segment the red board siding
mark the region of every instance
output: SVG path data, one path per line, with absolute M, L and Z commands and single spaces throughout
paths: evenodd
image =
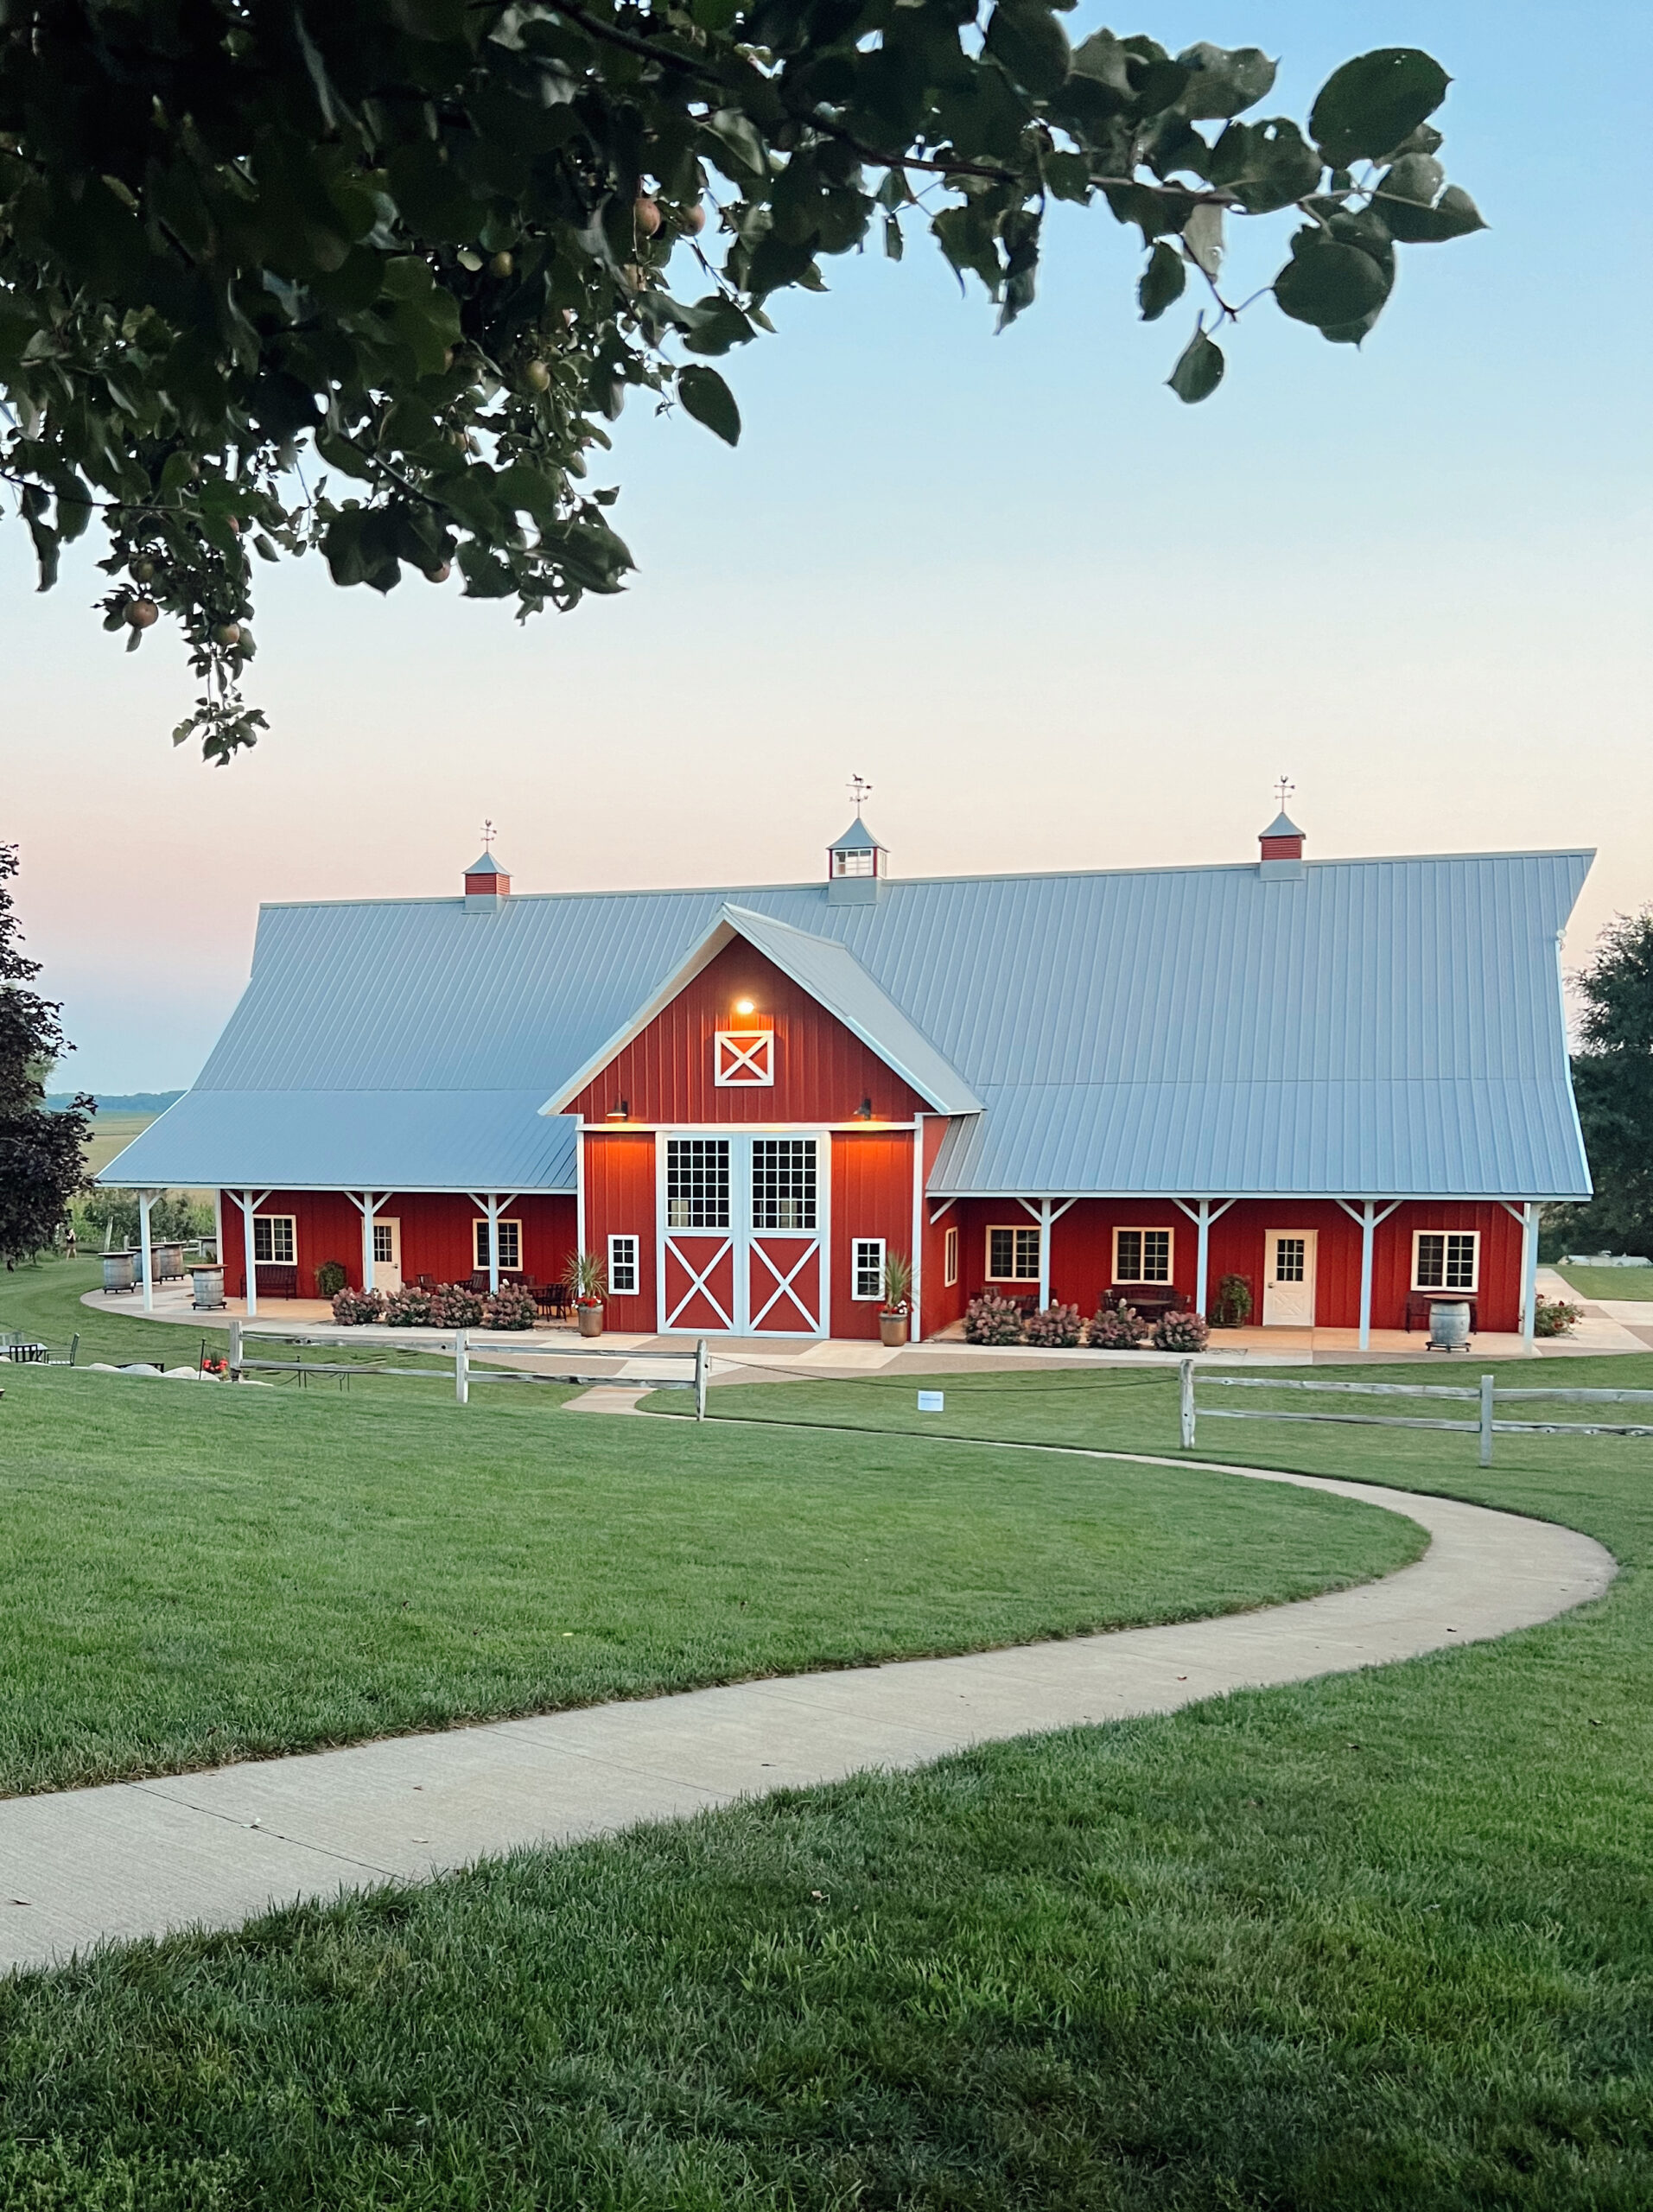
M 468 1196 L 443 1193 L 393 1194 L 378 1210 L 379 1217 L 401 1222 L 402 1273 L 407 1281 L 423 1273 L 440 1281 L 461 1281 L 474 1269 L 474 1223 L 479 1212 Z M 351 1287 L 361 1287 L 362 1217 L 353 1201 L 342 1192 L 273 1192 L 257 1210 L 259 1215 L 290 1215 L 295 1217 L 299 1296 L 315 1297 L 315 1270 L 329 1259 L 344 1264 Z M 572 1196 L 525 1196 L 509 1204 L 503 1216 L 522 1224 L 522 1273 L 543 1283 L 556 1280 L 575 1239 L 575 1206 Z M 242 1211 L 227 1192 L 222 1198 L 226 1294 L 245 1296 L 245 1243 Z
M 618 1102 L 626 1101 L 631 1120 L 658 1123 L 833 1123 L 849 1121 L 868 1098 L 876 1121 L 908 1121 L 925 1103 L 881 1059 L 756 950 L 738 939 L 717 956 L 639 1035 L 626 1046 L 568 1109 L 600 1126 Z M 775 1032 L 775 1081 L 772 1087 L 716 1088 L 713 1080 L 714 1039 L 718 1029 L 766 1027 Z M 733 1007 L 742 996 L 753 999 L 757 1011 L 750 1017 L 735 1016 Z
M 652 1330 L 657 1326 L 655 1140 L 647 1133 L 614 1134 L 600 1128 L 585 1131 L 583 1164 L 587 1248 L 607 1262 L 608 1236 L 618 1234 L 634 1235 L 639 1239 L 639 1291 L 635 1296 L 612 1299 L 607 1317 L 609 1325 L 619 1330 Z
M 831 1267 L 830 1332 L 834 1337 L 877 1338 L 881 1301 L 857 1301 L 853 1299 L 852 1244 L 857 1237 L 882 1237 L 888 1250 L 911 1256 L 912 1205 L 912 1136 L 906 1132 L 851 1134 L 835 1132 L 832 1138 Z
M 934 1336 L 963 1315 L 969 1295 L 964 1279 L 964 1256 L 961 1237 L 959 1281 L 950 1287 L 945 1283 L 945 1241 L 947 1230 L 960 1224 L 961 1208 L 955 1204 L 933 1224 L 931 1219 L 938 1203 L 928 1196 L 928 1184 L 951 1122 L 934 1116 L 924 1123 L 924 1181 L 925 1188 L 922 1213 L 923 1258 L 920 1321 L 924 1336 Z

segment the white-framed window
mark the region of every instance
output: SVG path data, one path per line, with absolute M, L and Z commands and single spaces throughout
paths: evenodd
M 501 1219 L 498 1224 L 499 1243 L 499 1266 L 502 1271 L 520 1271 L 522 1246 L 521 1222 L 515 1219 Z M 489 1225 L 486 1217 L 474 1219 L 474 1244 L 476 1270 L 486 1271 L 490 1268 Z
M 987 1230 L 987 1278 L 991 1281 L 1037 1281 L 1039 1276 L 1041 1230 L 1038 1227 L 991 1226 Z
M 372 1247 L 374 1262 L 378 1264 L 390 1264 L 396 1260 L 396 1235 L 392 1225 L 386 1222 L 375 1221 L 372 1225 Z
M 672 1230 L 726 1229 L 730 1225 L 730 1141 L 725 1138 L 671 1138 L 667 1139 L 666 1186 L 667 1228 Z
M 609 1294 L 614 1296 L 634 1295 L 639 1291 L 639 1239 L 636 1235 L 610 1235 L 607 1240 L 607 1282 Z
M 1478 1289 L 1479 1232 L 1419 1231 L 1415 1232 L 1412 1287 L 1416 1290 L 1473 1293 Z
M 1116 1283 L 1169 1284 L 1173 1278 L 1173 1233 L 1170 1229 L 1120 1228 L 1114 1231 L 1114 1265 L 1112 1281 Z
M 943 1262 L 944 1287 L 954 1287 L 957 1284 L 959 1267 L 959 1233 L 957 1224 L 948 1226 L 944 1232 Z
M 831 855 L 832 875 L 836 878 L 873 876 L 876 872 L 876 854 L 871 850 L 835 850 Z
M 720 1030 L 715 1033 L 714 1087 L 725 1088 L 772 1088 L 775 1081 L 774 1033 L 771 1029 L 747 1031 Z
M 290 1265 L 296 1263 L 296 1217 L 255 1215 L 253 1222 L 254 1264 L 277 1264 Z
M 753 1139 L 752 1153 L 751 1225 L 754 1230 L 813 1230 L 817 1226 L 817 1141 L 814 1138 Z
M 852 1298 L 858 1301 L 881 1300 L 884 1292 L 886 1241 L 881 1238 L 855 1238 L 852 1244 Z

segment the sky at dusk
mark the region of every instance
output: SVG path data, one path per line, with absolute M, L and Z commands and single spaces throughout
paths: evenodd
M 626 595 L 528 623 L 415 581 L 388 598 L 334 589 L 317 563 L 261 573 L 253 694 L 273 727 L 253 755 L 218 771 L 168 743 L 194 692 L 180 645 L 162 626 L 130 658 L 87 609 L 101 580 L 83 556 L 41 598 L 20 526 L 0 528 L 0 645 L 5 666 L 0 837 L 21 844 L 23 925 L 79 1047 L 57 1081 L 107 1091 L 181 1087 L 194 1077 L 245 981 L 259 900 L 455 893 L 488 816 L 518 891 L 811 879 L 849 816 L 852 772 L 874 784 L 868 814 L 904 875 L 1249 860 L 1284 772 L 1313 856 L 1590 843 L 1600 850 L 1567 944 L 1574 966 L 1612 915 L 1653 899 L 1653 744 L 1650 743 L 1647 340 L 1642 155 L 1653 10 L 1637 6 L 1152 0 L 1115 29 L 1265 48 L 1283 60 L 1269 111 L 1301 114 L 1332 65 L 1376 44 L 1427 45 L 1453 73 L 1444 158 L 1493 227 L 1452 247 L 1405 249 L 1396 298 L 1364 350 L 1331 347 L 1262 302 L 1229 341 L 1229 377 L 1214 400 L 1185 410 L 1163 385 L 1192 321 L 1192 296 L 1146 330 L 1133 320 L 1140 248 L 1103 213 L 1059 212 L 1034 310 L 1004 337 L 915 230 L 899 268 L 873 256 L 826 264 L 830 294 L 779 303 L 780 333 L 724 365 L 747 423 L 738 451 L 634 401 L 616 436 L 617 523 L 640 565 Z M 1281 219 L 1252 224 L 1235 246 L 1233 291 L 1273 273 L 1288 232 Z M 1104 18 L 1089 5 L 1069 20 L 1076 37 Z

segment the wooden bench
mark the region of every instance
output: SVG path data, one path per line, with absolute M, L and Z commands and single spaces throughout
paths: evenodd
M 1103 1301 L 1105 1306 L 1128 1306 L 1145 1319 L 1155 1322 L 1168 1312 L 1180 1310 L 1182 1302 L 1174 1287 L 1168 1285 L 1111 1285 Z
M 257 1262 L 256 1267 L 257 1293 L 259 1296 L 296 1300 L 299 1297 L 298 1269 L 296 1264 Z

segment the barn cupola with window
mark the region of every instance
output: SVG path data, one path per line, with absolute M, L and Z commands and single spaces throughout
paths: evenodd
M 876 902 L 888 874 L 888 854 L 867 827 L 859 811 L 850 827 L 829 849 L 827 897 L 830 904 L 868 904 Z
M 511 893 L 511 878 L 486 849 L 466 871 L 464 878 L 464 904 L 467 913 L 497 913 L 502 910 Z
M 1282 808 L 1272 823 L 1260 835 L 1260 874 L 1264 880 L 1301 880 L 1305 874 L 1304 851 L 1305 834 L 1290 818 Z

